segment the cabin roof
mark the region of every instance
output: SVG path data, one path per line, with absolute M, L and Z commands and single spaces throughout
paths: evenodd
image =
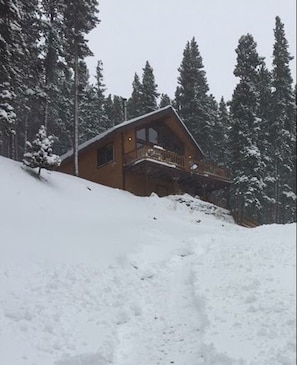
M 156 118 L 168 116 L 173 115 L 177 120 L 186 132 L 195 146 L 198 148 L 202 155 L 204 155 L 202 150 L 182 120 L 179 116 L 174 108 L 170 105 L 163 108 L 157 110 L 123 122 L 109 129 L 102 133 L 83 143 L 78 146 L 78 153 L 85 149 L 90 147 L 105 138 L 111 135 L 116 131 L 124 129 L 128 126 L 133 126 L 141 123 L 150 120 L 153 115 Z M 73 155 L 73 148 L 61 156 L 61 161 L 64 161 L 69 158 Z

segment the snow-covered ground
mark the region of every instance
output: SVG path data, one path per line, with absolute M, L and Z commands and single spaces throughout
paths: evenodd
M 41 181 L 18 163 L 0 157 L 0 365 L 163 365 L 167 364 L 184 365 L 295 365 L 295 275 L 295 225 L 272 225 L 251 229 L 235 226 L 228 212 L 189 196 L 139 198 L 125 192 L 101 186 L 60 173 L 43 171 Z

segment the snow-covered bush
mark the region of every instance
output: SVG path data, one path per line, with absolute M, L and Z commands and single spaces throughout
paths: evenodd
M 45 127 L 42 125 L 36 135 L 35 139 L 31 142 L 27 141 L 26 143 L 28 151 L 24 155 L 23 163 L 27 166 L 33 168 L 39 168 L 38 173 L 38 177 L 42 168 L 50 169 L 56 166 L 59 166 L 61 161 L 59 156 L 52 153 L 52 147 L 54 143 L 54 137 L 51 135 L 47 136 Z

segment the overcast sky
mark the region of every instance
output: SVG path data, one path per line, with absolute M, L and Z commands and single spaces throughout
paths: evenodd
M 296 7 L 295 0 L 99 0 L 99 16 L 101 23 L 89 35 L 89 44 L 95 56 L 87 59 L 91 76 L 95 74 L 95 66 L 100 58 L 103 62 L 103 74 L 108 93 L 129 98 L 132 90 L 132 83 L 135 71 L 140 76 L 147 59 L 153 68 L 159 93 L 166 93 L 173 99 L 177 84 L 178 68 L 182 60 L 183 51 L 187 41 L 195 37 L 202 57 L 210 91 L 219 100 L 223 95 L 226 101 L 231 98 L 237 80 L 233 75 L 233 71 L 236 60 L 235 50 L 239 39 L 244 34 L 251 33 L 257 43 L 259 56 L 264 56 L 269 70 L 271 66 L 274 38 L 275 17 L 279 16 L 284 24 L 290 52 L 295 58 L 296 52 Z M 296 59 L 291 62 L 292 76 L 296 82 Z

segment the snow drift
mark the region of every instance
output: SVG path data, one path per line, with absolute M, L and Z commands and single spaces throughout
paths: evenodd
M 273 225 L 250 229 L 236 226 L 227 211 L 186 195 L 163 198 L 155 196 L 143 198 L 59 173 L 43 171 L 41 179 L 18 163 L 0 157 L 0 253 L 0 364 L 15 365 L 108 365 L 163 365 L 167 364 L 184 365 L 209 364 L 290 365 L 295 363 L 295 225 Z

